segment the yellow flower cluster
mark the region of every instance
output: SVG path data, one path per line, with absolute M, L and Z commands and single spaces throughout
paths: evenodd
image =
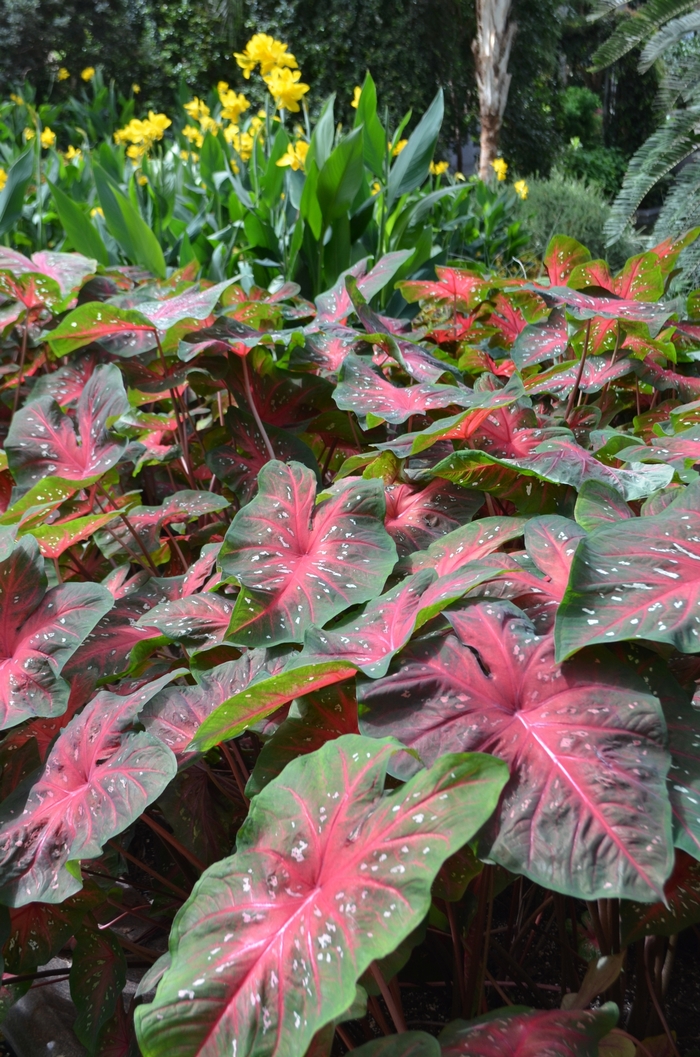
M 217 87 L 222 107 L 220 115 L 222 119 L 231 123 L 234 125 L 238 125 L 241 115 L 250 107 L 250 103 L 242 93 L 236 93 L 235 90 L 230 89 L 228 83 L 221 81 Z
M 15 105 L 20 106 L 24 105 L 24 99 L 19 95 L 14 93 L 10 93 L 10 99 Z
M 516 193 L 521 200 L 526 200 L 529 193 L 529 189 L 528 185 L 526 181 L 521 179 L 513 183 L 513 187 Z
M 60 67 L 57 74 L 57 80 L 60 82 L 69 79 L 70 75 L 69 70 L 65 67 Z
M 435 176 L 439 176 L 445 173 L 449 168 L 449 162 L 443 160 L 439 162 L 431 161 L 429 169 L 431 175 Z
M 72 145 L 69 145 L 67 149 L 63 154 L 64 160 L 69 163 L 75 160 L 79 160 L 82 156 L 81 150 L 76 148 Z
M 238 66 L 242 69 L 245 78 L 248 79 L 259 64 L 261 76 L 265 77 L 277 68 L 285 68 L 297 69 L 298 65 L 294 56 L 287 49 L 287 45 L 264 33 L 257 33 L 248 42 L 243 52 L 234 54 Z
M 277 166 L 284 167 L 289 167 L 294 171 L 303 170 L 305 166 L 305 161 L 309 148 L 309 144 L 303 140 L 299 140 L 295 143 L 289 144 L 285 153 L 277 162 Z
M 498 181 L 501 182 L 506 180 L 508 168 L 508 164 L 501 156 L 492 161 L 491 165 L 496 175 Z
M 56 142 L 56 135 L 51 128 L 47 126 L 42 131 L 40 135 L 40 141 L 42 148 L 47 149 L 55 146 Z
M 392 150 L 392 154 L 395 158 L 401 153 L 408 143 L 408 139 L 400 139 L 392 149 L 391 147 L 391 143 L 388 143 L 388 147 Z
M 138 163 L 151 148 L 155 142 L 162 139 L 165 131 L 173 122 L 163 113 L 157 114 L 149 110 L 148 118 L 144 120 L 134 118 L 123 128 L 114 132 L 114 139 L 117 144 L 129 144 L 126 153 L 129 158 Z
M 184 104 L 184 108 L 190 119 L 198 123 L 201 131 L 202 139 L 196 144 L 200 147 L 205 133 L 210 132 L 215 135 L 219 132 L 220 126 L 217 121 L 212 118 L 210 108 L 200 98 L 196 96 L 191 100 Z

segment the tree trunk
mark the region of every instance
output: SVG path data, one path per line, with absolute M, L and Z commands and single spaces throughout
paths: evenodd
M 476 63 L 476 77 L 479 96 L 481 129 L 479 175 L 485 181 L 493 176 L 492 162 L 498 155 L 498 140 L 509 91 L 511 76 L 508 72 L 508 64 L 516 26 L 510 19 L 512 0 L 477 0 L 477 36 L 472 45 Z

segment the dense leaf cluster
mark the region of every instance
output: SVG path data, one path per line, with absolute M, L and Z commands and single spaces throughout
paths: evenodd
M 80 254 L 0 252 L 4 440 L 0 476 L 0 722 L 0 890 L 6 1010 L 53 956 L 68 956 L 78 1036 L 91 1054 L 328 1056 L 334 1037 L 353 1047 L 364 1023 L 367 1055 L 565 1053 L 629 1052 L 627 1031 L 652 1035 L 662 991 L 651 971 L 672 935 L 698 920 L 700 729 L 694 701 L 700 651 L 700 403 L 698 298 L 679 304 L 664 297 L 679 254 L 698 231 L 632 258 L 616 276 L 571 238 L 554 239 L 537 280 L 440 267 L 434 279 L 395 280 L 405 254 L 359 261 L 311 303 L 294 284 L 197 280 L 195 263 L 158 279 L 139 267 L 102 265 Z M 454 947 L 454 1021 L 439 1037 L 408 1032 L 397 976 L 432 934 Z M 523 965 L 537 917 L 537 892 L 558 916 L 562 975 L 553 1003 Z M 490 1010 L 504 990 L 489 969 L 491 956 L 529 1006 Z M 394 283 L 414 319 L 387 316 L 378 303 Z M 500 892 L 510 892 L 512 916 L 499 943 L 492 915 Z M 127 968 L 142 974 L 135 997 L 122 1001 Z

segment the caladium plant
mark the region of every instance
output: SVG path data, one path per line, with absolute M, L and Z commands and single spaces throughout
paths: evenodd
M 681 319 L 678 300 L 663 300 L 680 243 L 650 249 L 615 274 L 563 235 L 525 279 L 451 265 L 405 280 L 409 250 L 355 265 L 313 303 L 300 287 L 198 282 L 196 261 L 166 278 L 103 264 L 97 276 L 79 255 L 0 252 L 0 287 L 10 302 L 3 318 L 0 582 L 3 594 L 0 670 L 0 944 L 5 960 L 0 1016 L 57 954 L 70 977 L 77 1038 L 92 1057 L 158 1055 L 325 1057 L 365 1045 L 394 1057 L 512 1053 L 632 1056 L 636 1041 L 672 1030 L 673 958 L 682 960 L 698 921 L 700 748 L 697 592 L 700 522 L 697 296 Z M 326 180 L 341 156 L 317 135 L 306 177 Z M 459 1016 L 438 1038 L 403 1029 L 448 1019 Z M 428 163 L 419 149 L 405 146 L 402 167 Z

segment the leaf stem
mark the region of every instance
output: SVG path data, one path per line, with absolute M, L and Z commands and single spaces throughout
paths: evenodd
M 252 414 L 262 438 L 270 460 L 275 460 L 276 456 L 268 435 L 258 411 L 253 395 L 247 363 L 247 356 L 242 357 L 242 370 L 246 397 Z
M 145 558 L 152 573 L 157 577 L 158 573 L 157 569 L 150 555 L 138 534 L 127 517 L 127 515 L 117 508 L 114 511 L 116 517 L 120 517 L 125 526 L 134 539 Z M 111 505 L 113 503 L 112 499 L 104 488 L 100 482 L 96 485 Z
M 189 893 L 174 884 L 160 874 L 114 841 L 110 840 L 107 843 L 126 859 L 130 861 L 139 868 L 184 900 L 189 899 Z M 89 871 L 88 872 L 95 873 L 95 871 Z
M 231 750 L 227 744 L 223 742 L 219 746 L 227 762 L 238 787 L 240 794 L 247 808 L 249 807 L 250 801 L 245 792 L 247 781 L 245 775 L 245 770 L 241 769 Z
M 23 331 L 20 355 L 19 368 L 17 386 L 14 394 L 13 409 L 13 415 L 17 412 L 20 398 L 20 392 L 23 380 L 23 376 L 28 342 L 29 318 L 29 309 L 25 308 L 26 313 Z
M 152 818 L 151 816 L 144 812 L 141 818 L 148 826 L 164 840 L 168 843 L 181 855 L 197 870 L 202 874 L 206 869 L 206 865 L 193 853 L 188 849 L 171 833 Z
M 573 388 L 568 401 L 565 414 L 565 420 L 568 424 L 569 419 L 573 410 L 578 392 L 588 352 L 592 319 L 589 319 L 587 323 L 584 348 Z
M 376 962 L 377 961 L 373 961 L 370 966 L 370 971 L 379 988 L 385 1003 L 396 1027 L 398 1033 L 405 1033 L 407 1029 L 404 1017 L 402 1012 L 398 1006 Z

